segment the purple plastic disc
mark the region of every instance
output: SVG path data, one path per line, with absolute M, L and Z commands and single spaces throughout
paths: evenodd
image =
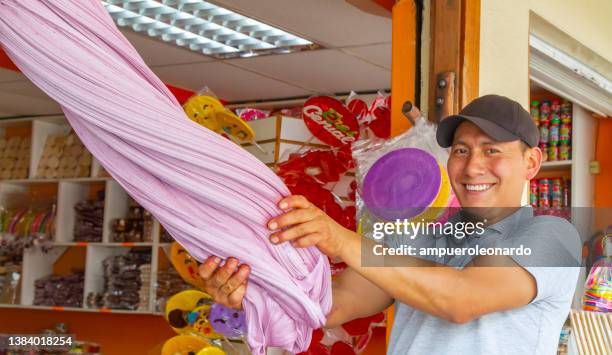
M 441 172 L 438 164 L 434 157 L 426 151 L 415 148 L 404 148 L 387 153 L 373 164 L 366 175 L 363 185 L 363 196 L 364 202 L 369 211 L 377 217 L 388 221 L 411 218 L 420 214 L 433 202 L 439 191 L 441 183 Z
M 211 309 L 208 318 L 211 325 L 216 332 L 231 338 L 242 336 L 246 334 L 246 324 L 245 313 L 242 311 L 229 308 L 215 302 L 211 307 Z

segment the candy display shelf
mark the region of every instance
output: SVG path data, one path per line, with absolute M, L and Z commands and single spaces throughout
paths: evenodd
M 571 159 L 563 161 L 548 161 L 543 163 L 542 168 L 536 178 L 548 178 L 561 177 L 571 179 L 570 190 L 571 218 L 572 222 L 579 232 L 583 242 L 592 235 L 594 224 L 594 218 L 591 207 L 593 206 L 595 181 L 593 176 L 590 172 L 589 166 L 595 155 L 596 120 L 592 117 L 592 113 L 576 102 L 572 102 L 571 141 Z M 560 100 L 564 98 L 532 81 L 531 85 L 530 100 Z M 572 307 L 576 309 L 580 308 L 581 300 L 584 291 L 583 287 L 586 276 L 583 272 L 579 278 Z
M 543 163 L 541 169 L 544 170 L 548 170 L 558 168 L 571 168 L 572 164 L 572 160 L 562 160 L 558 161 L 547 161 Z
M 0 180 L 0 207 L 11 209 L 33 205 L 50 207 L 56 205 L 56 214 L 52 240 L 46 242 L 43 247 L 35 246 L 24 249 L 21 270 L 19 290 L 20 297 L 17 304 L 0 304 L 4 308 L 22 308 L 42 310 L 140 314 L 153 314 L 155 302 L 157 273 L 152 271 L 158 269 L 157 263 L 160 229 L 160 223 L 153 219 L 152 240 L 141 242 L 113 242 L 111 221 L 118 218 L 125 218 L 128 212 L 128 195 L 116 181 L 104 175 L 100 165 L 95 158 L 91 159 L 88 176 L 43 178 L 38 170 L 41 159 L 45 159 L 45 145 L 49 137 L 55 135 L 67 135 L 70 131 L 70 127 L 63 116 L 41 117 L 0 120 L 0 137 L 6 144 L 13 136 L 30 143 L 27 178 L 7 179 Z M 143 309 L 134 310 L 101 308 L 87 308 L 86 302 L 89 292 L 100 292 L 104 285 L 104 278 L 102 262 L 106 257 L 126 253 L 132 248 L 149 250 L 151 254 L 151 273 L 147 278 L 150 282 L 149 289 L 148 306 Z M 73 269 L 84 272 L 83 307 L 61 307 L 34 305 L 35 281 L 50 274 L 64 274 L 66 269 Z M 76 219 L 75 204 L 80 201 L 93 198 L 99 190 L 104 190 L 103 225 L 101 242 L 91 242 L 75 241 L 74 235 Z M 0 171 L 9 167 L 0 155 Z M 77 260 L 63 260 L 71 258 L 67 254 L 78 254 Z
M 595 148 L 596 122 L 591 113 L 577 103 L 572 103 L 571 140 L 571 159 L 567 160 L 547 161 L 542 164 L 542 169 L 536 178 L 561 176 L 571 179 L 571 207 L 591 207 L 593 204 L 594 192 L 594 179 L 589 169 L 589 164 L 594 158 Z M 562 99 L 562 97 L 543 88 L 532 82 L 531 100 L 543 100 Z
M 129 208 L 128 195 L 114 179 L 105 175 L 98 161 L 92 157 L 88 176 L 70 177 L 51 176 L 48 171 L 37 171 L 49 160 L 48 143 L 49 137 L 69 134 L 70 128 L 64 116 L 0 119 L 0 138 L 6 142 L 17 135 L 21 140 L 30 142 L 27 178 L 7 178 L 0 181 L 0 206 L 7 209 L 24 207 L 32 204 L 57 207 L 52 241 L 46 241 L 44 249 L 37 245 L 24 250 L 17 304 L 0 304 L 0 307 L 24 308 L 44 310 L 139 314 L 161 314 L 156 310 L 157 280 L 158 272 L 168 267 L 170 243 L 160 243 L 161 229 L 159 222 L 153 220 L 152 240 L 141 242 L 113 242 L 111 224 L 114 219 L 126 217 Z M 92 292 L 101 292 L 104 286 L 103 260 L 108 257 L 124 254 L 133 249 L 150 251 L 151 259 L 148 305 L 147 309 L 130 310 L 87 307 L 87 297 Z M 242 147 L 269 166 L 286 159 L 290 153 L 296 152 L 302 148 L 328 148 L 324 143 L 312 137 L 301 119 L 279 116 L 248 122 L 256 134 L 257 142 L 264 150 L 248 144 Z M 67 264 L 84 273 L 83 307 L 58 307 L 34 305 L 35 281 L 51 274 L 61 274 L 70 270 Z M 76 212 L 74 208 L 77 202 L 96 197 L 97 192 L 104 189 L 104 202 L 102 236 L 101 242 L 87 242 L 75 240 Z M 350 174 L 334 185 L 334 192 L 346 201 Z M 78 260 L 66 261 L 73 254 L 78 255 Z M 0 172 L 7 167 L 0 165 Z

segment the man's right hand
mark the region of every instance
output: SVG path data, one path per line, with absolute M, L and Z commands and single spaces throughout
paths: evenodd
M 243 300 L 247 287 L 247 281 L 250 271 L 250 267 L 245 264 L 239 265 L 239 261 L 235 258 L 229 257 L 221 267 L 221 259 L 215 256 L 211 256 L 202 263 L 199 268 L 199 273 L 204 281 L 205 286 L 203 291 L 213 297 L 214 301 L 228 307 L 236 309 L 241 309 Z

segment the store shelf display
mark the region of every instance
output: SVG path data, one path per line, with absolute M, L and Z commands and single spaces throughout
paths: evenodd
M 75 307 L 82 307 L 83 301 L 83 297 L 84 275 L 82 271 L 76 271 L 69 274 L 63 275 L 48 275 L 36 280 L 34 284 L 35 287 L 33 305 L 49 306 Z
M 544 161 L 562 161 L 571 160 L 571 152 L 572 110 L 572 104 L 566 100 L 561 101 L 557 99 L 539 101 L 534 99 L 531 103 L 531 115 L 540 132 L 540 148 L 544 154 Z
M 15 238 L 8 238 L 2 235 L 0 242 L 1 247 L 0 250 L 0 303 L 13 304 L 17 304 L 19 301 L 19 294 L 21 282 L 23 251 L 23 243 Z
M 56 178 L 85 177 L 90 176 L 91 170 L 92 155 L 85 148 L 74 132 L 68 134 L 48 135 L 44 144 L 41 157 L 38 162 L 36 178 Z
M 173 267 L 169 267 L 162 270 L 158 271 L 157 277 L 155 307 L 155 312 L 163 313 L 166 308 L 166 301 L 172 296 L 184 290 L 192 289 L 193 287 L 184 281 Z
M 74 207 L 75 213 L 74 240 L 78 242 L 101 242 L 103 233 L 104 205 L 104 189 L 98 191 L 95 199 L 91 199 L 79 201 Z
M 126 242 L 135 243 L 147 243 L 153 241 L 153 229 L 154 221 L 152 215 L 142 207 L 135 202 L 132 198 L 129 198 L 129 207 L 128 214 L 122 218 L 115 219 L 111 221 L 111 241 L 117 243 L 122 243 Z
M 5 179 L 23 179 L 28 177 L 30 149 L 30 139 L 17 136 L 15 136 L 8 139 L 0 138 L 0 160 L 1 164 L 0 173 L 0 178 Z
M 562 210 L 571 207 L 571 180 L 561 177 L 555 177 L 551 178 L 546 178 L 534 179 L 530 181 L 530 203 L 536 210 L 545 213 L 546 210 Z
M 87 267 L 85 291 L 87 301 L 86 308 L 99 308 L 135 310 L 140 309 L 140 293 L 143 286 L 141 276 L 141 266 L 151 264 L 151 248 L 120 248 L 101 246 L 89 246 L 87 261 L 89 265 L 95 264 L 103 266 L 97 269 Z M 143 268 L 144 272 L 150 272 L 150 268 Z M 150 309 L 147 303 L 145 309 Z M 149 285 L 144 285 L 147 290 Z
M 29 154 L 26 158 L 27 174 L 0 179 L 0 306 L 52 310 L 57 311 L 110 312 L 134 314 L 152 314 L 156 298 L 154 294 L 157 277 L 158 249 L 160 245 L 160 224 L 147 212 L 130 202 L 129 197 L 119 184 L 107 175 L 100 164 L 81 144 L 62 115 L 42 118 L 25 118 L 0 120 L 0 144 L 3 162 L 8 142 L 20 141 L 23 146 L 29 144 Z M 106 308 L 118 304 L 96 302 L 95 296 L 90 296 L 89 304 L 96 307 L 87 308 L 88 294 L 103 293 L 105 284 L 103 265 L 105 259 L 131 253 L 144 248 L 148 252 L 148 261 L 139 266 L 139 273 L 133 281 L 139 286 L 131 302 L 121 309 Z M 69 261 L 65 254 L 82 254 L 74 268 L 81 273 L 82 285 L 68 303 L 53 302 L 42 290 L 72 279 Z M 115 236 L 112 221 L 130 220 L 133 227 L 123 239 Z M 85 169 L 73 174 L 62 174 L 63 160 L 72 160 Z M 50 167 L 58 172 L 47 172 Z M 69 286 L 73 291 L 79 287 Z

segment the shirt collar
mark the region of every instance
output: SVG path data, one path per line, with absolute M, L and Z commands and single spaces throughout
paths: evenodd
M 527 218 L 533 217 L 533 209 L 530 205 L 520 207 L 515 211 L 501 220 L 494 224 L 487 227 L 487 229 L 490 229 L 502 234 L 504 234 L 508 231 L 514 229 L 519 222 Z

